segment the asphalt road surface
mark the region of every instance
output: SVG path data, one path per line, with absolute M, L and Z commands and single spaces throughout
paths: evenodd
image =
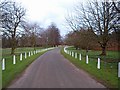
M 79 69 L 72 64 L 60 54 L 60 50 L 61 49 L 57 48 L 56 49 L 49 51 L 44 54 L 34 61 L 24 72 L 18 79 L 13 81 L 12 84 L 7 88 L 105 88 L 105 86 L 104 86 L 92 78 L 87 73 L 80 69 Z

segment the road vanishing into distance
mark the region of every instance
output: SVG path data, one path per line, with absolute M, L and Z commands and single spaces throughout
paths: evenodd
M 19 78 L 15 79 L 10 85 L 8 88 L 105 88 L 105 86 L 101 84 L 92 78 L 91 77 L 91 76 L 81 69 L 79 69 L 75 66 L 69 61 L 63 57 L 60 53 L 60 48 L 54 48 L 56 49 L 47 52 L 34 61 L 22 74 Z

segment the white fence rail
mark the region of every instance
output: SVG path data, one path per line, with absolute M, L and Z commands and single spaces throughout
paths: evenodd
M 74 59 L 78 59 L 78 53 L 68 50 L 67 51 L 68 46 L 64 47 L 64 52 L 68 54 L 68 52 L 71 52 L 70 56 L 76 58 Z M 97 63 L 97 64 L 96 68 L 98 69 L 102 68 L 101 67 L 100 61 L 101 62 L 100 58 L 98 58 Z M 118 77 L 120 77 L 120 61 L 118 64 Z M 86 64 L 89 64 L 89 58 L 88 57 L 90 56 L 86 55 Z M 82 58 L 81 53 L 79 53 L 79 59 L 81 62 Z
M 38 53 L 42 52 L 53 49 L 55 48 L 54 47 L 43 49 L 42 49 L 34 51 L 31 51 L 27 53 L 28 52 L 22 53 L 18 56 L 20 56 L 19 60 L 22 61 L 23 59 L 23 53 L 24 55 L 24 59 L 27 59 L 27 55 L 29 57 Z M 6 68 L 6 64 L 5 63 L 6 61 L 4 57 L 2 60 L 2 70 L 5 70 Z M 13 55 L 13 59 L 12 63 L 15 64 L 16 64 L 16 55 Z

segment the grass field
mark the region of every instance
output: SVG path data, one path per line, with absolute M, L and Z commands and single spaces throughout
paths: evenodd
M 11 55 L 10 54 L 10 49 L 3 49 L 2 52 L 3 50 L 2 56 L 3 54 L 3 58 L 5 58 L 6 64 L 6 68 L 3 72 L 2 70 L 2 87 L 4 88 L 8 86 L 10 82 L 18 76 L 19 76 L 22 71 L 24 71 L 25 68 L 28 67 L 29 63 L 30 64 L 37 58 L 41 55 L 45 53 L 46 51 L 38 53 L 32 56 L 28 57 L 25 59 L 24 57 L 24 53 L 27 52 L 27 56 L 29 51 L 33 51 L 35 49 L 31 48 L 18 48 L 18 50 L 17 48 L 15 52 L 16 58 L 16 63 L 14 66 L 12 63 L 13 59 L 12 61 L 13 56 Z M 21 62 L 20 59 L 20 53 L 23 53 L 23 59 Z M 43 49 L 41 48 L 36 48 L 39 49 Z
M 72 47 L 68 48 L 68 50 L 73 51 L 79 53 L 83 54 L 82 55 L 82 59 L 80 62 L 79 57 L 76 59 L 73 57 L 72 57 L 64 52 L 63 48 L 61 51 L 61 52 L 64 56 L 66 58 L 69 60 L 75 65 L 79 68 L 81 68 L 87 72 L 94 78 L 97 80 L 102 83 L 109 88 L 118 88 L 120 85 L 120 83 L 118 86 L 118 66 L 119 54 L 120 52 L 114 51 L 110 51 L 106 52 L 108 53 L 106 57 L 101 56 L 101 58 L 99 55 L 102 52 L 98 51 L 92 51 L 92 50 L 87 53 L 89 57 L 89 64 L 86 64 L 85 60 L 86 52 L 85 50 L 75 50 L 75 48 Z M 102 59 L 101 60 L 101 68 L 99 71 L 97 68 L 97 60 L 98 56 Z
M 22 53 L 29 52 L 30 51 L 34 51 L 34 48 L 29 47 L 25 47 L 23 48 L 17 48 L 15 51 L 15 53 L 16 55 Z M 11 51 L 11 48 L 4 48 L 6 49 L 2 49 L 2 57 L 5 58 L 3 57 L 7 58 L 7 57 L 12 55 L 10 55 Z M 43 47 L 36 47 L 36 50 L 41 49 L 43 49 Z
M 111 62 L 113 61 L 113 62 L 115 61 L 115 62 L 118 62 L 119 59 L 120 59 L 120 51 L 118 52 L 118 51 L 107 51 L 107 56 L 100 56 L 101 53 L 101 51 L 89 50 L 87 54 L 89 55 L 90 58 L 98 58 L 98 55 L 102 59 L 110 60 Z M 70 47 L 67 50 L 74 51 L 82 54 L 82 56 L 85 56 L 86 55 L 86 51 L 85 50 L 77 50 L 74 47 Z M 112 61 L 111 60 L 112 60 Z M 114 60 L 114 61 L 113 60 Z

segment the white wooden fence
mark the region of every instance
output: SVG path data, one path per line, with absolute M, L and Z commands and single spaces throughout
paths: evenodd
M 76 59 L 80 58 L 78 59 L 81 61 L 82 60 L 82 56 L 80 52 L 79 56 L 78 58 L 78 54 L 75 52 L 68 50 L 67 51 L 68 46 L 67 46 L 65 47 L 64 48 L 64 52 L 70 55 L 70 56 L 75 58 Z M 96 65 L 97 69 L 100 69 L 101 67 L 100 68 L 101 64 L 100 63 L 101 61 L 99 57 L 97 61 L 97 67 Z M 118 64 L 118 76 L 120 79 L 120 61 Z M 89 57 L 90 56 L 86 55 L 86 64 L 89 64 Z M 70 52 L 72 53 L 67 53 Z M 74 56 L 75 56 L 76 57 L 74 57 Z
M 55 48 L 53 47 L 50 48 L 42 49 L 41 50 L 31 51 L 27 53 L 28 52 L 22 53 L 20 55 L 20 59 L 18 60 L 22 61 L 24 59 L 22 58 L 27 59 L 27 55 L 29 57 L 33 55 L 34 53 L 34 55 L 38 53 L 42 52 L 53 49 Z M 6 68 L 6 62 L 5 64 L 6 60 L 4 57 L 2 60 L 2 70 L 5 70 Z M 16 55 L 13 55 L 13 63 L 15 66 L 16 62 Z M 24 58 L 23 56 L 24 53 Z

